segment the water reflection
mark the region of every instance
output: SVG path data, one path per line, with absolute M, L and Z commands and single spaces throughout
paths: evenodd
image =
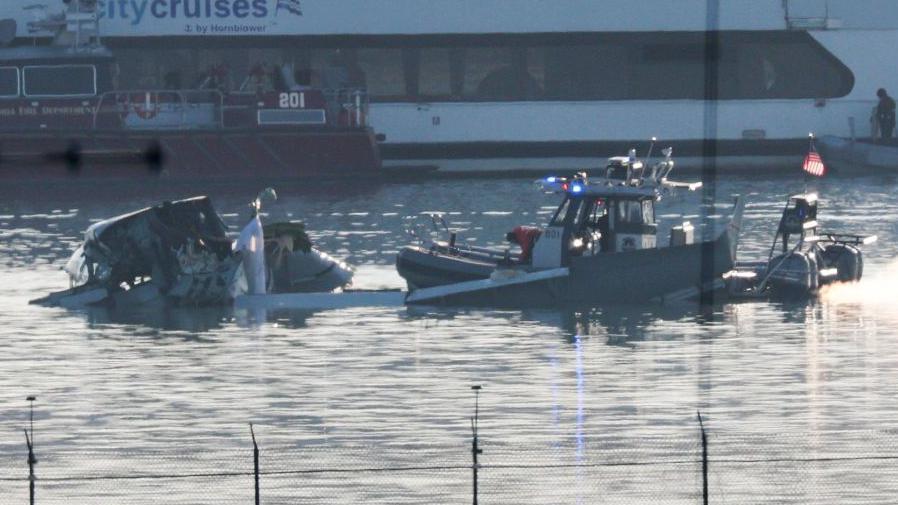
M 616 304 L 582 310 L 558 310 L 524 311 L 525 317 L 540 321 L 544 324 L 556 326 L 562 329 L 570 344 L 575 344 L 579 338 L 603 338 L 608 345 L 628 347 L 637 342 L 649 339 L 673 340 L 681 338 L 683 335 L 659 333 L 656 325 L 665 322 L 679 322 L 695 324 L 703 324 L 709 321 L 706 310 L 697 303 L 684 302 L 674 304 Z M 723 316 L 722 306 L 713 306 L 712 311 L 715 319 Z
M 163 331 L 178 332 L 184 332 L 197 336 L 222 328 L 233 319 L 233 309 L 224 306 L 214 307 L 174 307 L 161 303 L 149 303 L 138 306 L 126 307 L 90 307 L 74 312 L 84 315 L 88 329 L 102 329 L 111 326 L 118 326 L 141 327 Z
M 274 310 L 258 309 L 251 310 L 234 308 L 229 306 L 195 307 L 183 307 L 169 306 L 163 303 L 146 303 L 140 306 L 120 307 L 94 306 L 70 311 L 72 315 L 83 317 L 88 328 L 93 329 L 109 329 L 113 327 L 146 329 L 164 332 L 183 332 L 199 336 L 229 327 L 251 328 L 260 329 L 267 325 L 287 329 L 301 329 L 307 327 L 309 318 L 323 310 L 278 309 Z
M 580 310 L 559 309 L 493 310 L 488 309 L 421 306 L 396 307 L 388 309 L 396 323 L 417 324 L 426 329 L 486 319 L 503 322 L 507 327 L 524 324 L 555 330 L 571 348 L 577 349 L 584 340 L 599 341 L 609 346 L 632 348 L 645 341 L 681 341 L 694 333 L 708 334 L 697 330 L 705 326 L 712 328 L 723 326 L 739 327 L 746 323 L 774 319 L 793 328 L 813 328 L 831 321 L 862 323 L 871 317 L 871 308 L 860 303 L 829 303 L 813 298 L 793 301 L 763 301 L 753 300 L 703 306 L 696 302 L 683 302 L 672 304 L 616 304 Z M 134 307 L 92 307 L 71 311 L 72 315 L 83 318 L 89 329 L 131 328 L 138 327 L 165 332 L 185 332 L 199 335 L 233 327 L 263 330 L 268 327 L 290 330 L 309 329 L 315 317 L 321 316 L 326 320 L 342 317 L 346 309 L 252 309 L 225 307 L 173 307 L 158 302 Z M 802 333 L 791 332 L 783 334 L 783 338 L 805 338 Z M 354 310 L 363 312 L 370 309 L 361 307 Z

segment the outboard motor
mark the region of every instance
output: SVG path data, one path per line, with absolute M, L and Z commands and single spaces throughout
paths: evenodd
M 863 259 L 861 251 L 856 247 L 843 243 L 836 243 L 825 246 L 821 254 L 821 259 L 824 266 L 828 268 L 836 268 L 836 273 L 835 280 L 842 282 L 852 282 L 861 280 L 863 272 Z
M 794 252 L 790 254 L 782 254 L 775 257 L 768 263 L 769 285 L 771 289 L 776 295 L 784 297 L 801 296 L 818 288 L 820 283 L 818 264 L 813 252 Z

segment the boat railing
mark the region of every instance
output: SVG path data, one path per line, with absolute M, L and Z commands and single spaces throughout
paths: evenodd
M 280 92 L 273 97 L 254 93 L 225 93 L 219 90 L 178 90 L 144 89 L 110 91 L 100 95 L 93 116 L 93 129 L 160 129 L 181 130 L 210 128 L 221 129 L 234 126 L 325 125 L 336 127 L 367 127 L 369 100 L 367 90 L 360 88 L 340 88 L 336 89 L 314 89 Z M 286 97 L 286 107 L 281 102 L 281 97 Z
M 328 123 L 340 126 L 366 127 L 368 122 L 369 96 L 366 89 L 360 88 L 327 88 L 322 90 L 327 108 Z
M 105 92 L 101 95 L 94 110 L 93 123 L 94 128 L 125 129 L 168 129 L 223 128 L 224 95 L 219 90 L 176 90 L 140 89 Z

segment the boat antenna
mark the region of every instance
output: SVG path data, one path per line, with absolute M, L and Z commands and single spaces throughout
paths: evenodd
M 650 145 L 645 159 L 645 168 L 647 168 L 651 157 L 653 152 L 653 149 L 657 140 L 657 138 L 653 136 L 651 139 Z

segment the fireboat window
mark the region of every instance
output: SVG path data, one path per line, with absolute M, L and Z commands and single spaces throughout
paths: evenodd
M 628 200 L 618 201 L 617 218 L 618 223 L 639 224 L 652 224 L 655 222 L 654 215 L 654 209 L 653 202 L 649 200 L 638 201 Z
M 19 94 L 19 70 L 15 67 L 0 67 L 0 97 L 17 97 Z
M 92 65 L 60 65 L 58 66 L 27 66 L 23 68 L 24 95 L 30 97 L 88 96 L 96 95 L 96 68 Z
M 550 226 L 561 226 L 563 223 L 566 215 L 567 215 L 571 200 L 570 198 L 566 198 L 559 208 L 557 210 L 550 222 Z

